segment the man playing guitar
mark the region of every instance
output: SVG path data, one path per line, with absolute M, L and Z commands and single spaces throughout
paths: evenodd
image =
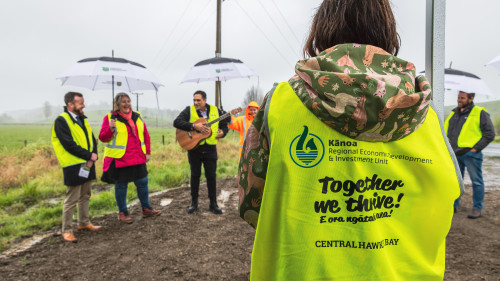
M 193 105 L 186 107 L 173 122 L 174 128 L 188 132 L 199 133 L 207 137 L 202 139 L 197 146 L 188 151 L 188 158 L 190 165 L 191 173 L 191 177 L 190 181 L 192 202 L 188 209 L 189 215 L 198 209 L 198 195 L 201 172 L 201 165 L 203 164 L 207 181 L 208 195 L 210 201 L 209 210 L 215 214 L 222 214 L 222 210 L 218 206 L 216 198 L 216 182 L 217 152 L 216 145 L 218 139 L 225 137 L 228 131 L 227 123 L 230 121 L 230 117 L 215 122 L 209 127 L 204 124 L 206 122 L 199 122 L 199 118 L 203 118 L 209 123 L 217 119 L 224 114 L 221 110 L 214 106 L 206 103 L 206 93 L 203 91 L 196 91 L 193 95 Z

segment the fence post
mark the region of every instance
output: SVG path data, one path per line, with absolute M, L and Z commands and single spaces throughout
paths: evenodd
M 165 145 L 165 138 L 163 134 L 162 137 L 162 144 Z

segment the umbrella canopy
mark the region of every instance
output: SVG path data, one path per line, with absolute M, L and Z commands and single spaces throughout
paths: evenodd
M 57 78 L 61 80 L 63 85 L 69 85 L 76 86 L 93 90 L 112 89 L 116 88 L 119 91 L 124 91 L 131 92 L 141 90 L 152 90 L 157 91 L 160 86 L 164 86 L 159 81 L 157 77 L 142 65 L 138 63 L 121 58 L 109 57 L 98 57 L 80 60 Z
M 500 69 L 500 55 L 496 57 L 487 64 L 488 65 L 490 65 L 498 69 L 499 71 Z
M 241 60 L 221 57 L 216 57 L 205 60 L 199 62 L 192 67 L 182 80 L 181 83 L 191 82 L 216 81 L 224 81 L 237 78 L 248 78 L 252 76 L 257 76 L 257 74 L 250 68 L 244 64 Z
M 474 93 L 478 95 L 492 96 L 490 89 L 482 79 L 476 75 L 471 73 L 459 70 L 450 68 L 445 68 L 445 75 L 444 79 L 445 87 L 447 93 L 456 93 L 459 91 L 463 91 L 469 93 Z M 423 70 L 422 74 L 426 74 Z

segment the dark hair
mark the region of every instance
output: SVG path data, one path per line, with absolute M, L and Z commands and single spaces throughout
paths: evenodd
M 475 93 L 468 93 L 464 91 L 459 91 L 459 93 L 463 93 L 467 94 L 468 99 L 473 99 L 475 97 Z
M 129 95 L 123 92 L 119 92 L 114 98 L 113 111 L 115 112 L 119 110 L 119 105 L 123 98 L 126 97 L 130 99 Z M 131 109 L 132 111 L 132 107 L 131 105 Z
M 400 37 L 396 30 L 396 22 L 390 5 L 389 0 L 371 0 L 367 1 L 353 0 L 324 0 L 318 8 L 313 20 L 308 38 L 303 50 L 304 56 L 314 57 L 318 53 L 338 44 L 351 43 L 367 44 L 379 47 L 396 56 L 400 47 Z
M 67 103 L 72 103 L 74 102 L 75 96 L 83 97 L 84 96 L 80 93 L 76 92 L 67 92 L 64 97 L 64 101 L 67 106 L 69 104 Z
M 200 94 L 202 96 L 203 100 L 206 100 L 207 97 L 206 92 L 200 90 L 196 91 L 193 95 L 193 96 L 197 94 Z

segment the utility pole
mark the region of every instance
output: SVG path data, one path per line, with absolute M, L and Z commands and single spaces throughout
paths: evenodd
M 114 75 L 112 75 L 112 101 L 111 103 L 112 107 L 112 111 L 114 108 Z M 112 58 L 114 58 L 114 49 L 112 49 Z
M 215 56 L 217 57 L 221 57 L 221 5 L 222 0 L 217 0 L 217 10 L 216 31 L 216 47 Z M 222 109 L 221 98 L 221 81 L 216 81 L 215 84 L 216 101 L 216 106 L 221 109 Z

